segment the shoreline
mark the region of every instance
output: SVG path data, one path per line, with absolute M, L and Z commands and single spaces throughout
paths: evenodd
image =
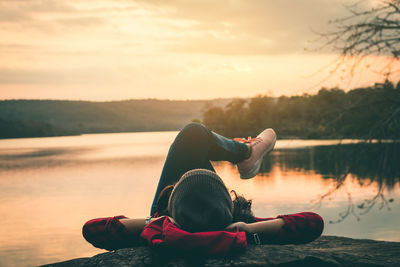
M 175 130 L 155 130 L 149 131 L 145 130 L 131 131 L 107 132 L 89 132 L 85 133 L 53 135 L 33 136 L 20 136 L 8 137 L 4 138 L 0 137 L 0 141 L 4 140 L 21 139 L 34 139 L 43 138 L 66 137 L 73 137 L 86 135 L 109 134 L 119 134 L 142 133 L 166 132 L 179 132 L 179 129 Z M 352 140 L 362 142 L 400 142 L 400 139 L 376 139 L 378 138 L 367 139 L 347 137 L 337 137 L 315 138 L 305 138 L 297 136 L 279 136 L 279 140 L 315 140 L 319 141 L 328 140 L 328 141 L 339 140 L 345 141 L 346 140 Z

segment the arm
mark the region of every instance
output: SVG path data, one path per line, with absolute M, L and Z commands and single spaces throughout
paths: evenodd
M 139 236 L 146 224 L 146 219 L 144 218 L 131 219 L 127 218 L 122 218 L 124 219 L 120 219 L 120 221 L 122 224 L 131 235 Z M 149 222 L 153 221 L 159 218 L 151 218 Z
M 266 221 L 262 221 L 253 223 L 246 224 L 245 231 L 251 234 L 257 233 L 261 234 L 266 237 L 273 237 L 277 235 L 283 226 L 284 224 L 284 220 L 280 218 L 271 220 Z
M 247 224 L 243 222 L 238 222 L 230 225 L 227 229 L 232 231 L 236 226 L 241 231 L 247 232 L 248 242 L 253 243 L 253 234 L 257 234 L 261 243 L 268 244 L 301 244 L 310 242 L 319 237 L 322 233 L 324 226 L 322 217 L 315 213 L 311 212 L 304 212 L 300 213 L 287 215 L 281 215 L 274 219 Z
M 136 246 L 142 244 L 140 237 L 140 234 L 144 227 L 145 223 L 145 219 L 130 219 L 124 216 L 114 216 L 116 217 L 111 217 L 92 219 L 85 223 L 82 229 L 82 233 L 85 239 L 95 247 L 108 250 L 113 250 L 126 247 Z
M 237 227 L 239 231 L 243 231 L 247 233 L 247 234 L 251 236 L 255 234 L 259 235 L 264 240 L 266 240 L 274 238 L 278 235 L 285 223 L 283 219 L 279 218 L 276 219 L 275 219 L 264 221 L 254 222 L 256 223 L 251 223 L 237 222 L 230 225 L 226 228 L 229 232 L 233 230 Z
M 190 256 L 195 252 L 196 255 L 223 255 L 229 253 L 243 251 L 246 247 L 247 244 L 245 232 L 233 231 L 235 232 L 223 231 L 197 232 L 188 232 L 179 228 L 176 224 L 172 222 L 171 218 L 164 217 L 164 218 L 161 217 L 151 223 L 142 231 L 141 236 L 152 247 L 156 249 L 168 248 L 168 251 L 178 251 L 184 254 L 188 252 Z

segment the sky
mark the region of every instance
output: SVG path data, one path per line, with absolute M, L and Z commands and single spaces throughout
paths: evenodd
M 348 15 L 345 6 L 356 2 L 352 0 L 151 0 L 111 0 L 107 1 L 93 0 L 0 0 L 0 99 L 62 99 L 103 101 L 144 98 L 179 99 L 204 99 L 234 97 L 251 97 L 259 94 L 272 96 L 314 93 L 323 86 L 348 89 L 372 84 L 383 79 L 374 73 L 347 78 L 345 68 L 331 76 L 332 63 L 337 57 L 337 52 L 324 49 L 317 49 L 320 45 L 316 32 L 324 32 L 330 29 L 327 21 Z M 367 0 L 361 4 L 369 7 L 377 1 Z

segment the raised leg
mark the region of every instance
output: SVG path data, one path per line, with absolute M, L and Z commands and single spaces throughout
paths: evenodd
M 192 169 L 201 168 L 207 169 L 215 171 L 209 160 L 218 161 L 229 161 L 233 163 L 237 163 L 245 159 L 249 151 L 247 145 L 224 137 L 211 131 L 204 125 L 197 123 L 190 123 L 181 130 L 171 146 L 166 159 L 153 202 L 151 209 L 151 215 L 155 214 L 157 200 L 160 193 L 167 185 L 175 184 L 184 173 Z

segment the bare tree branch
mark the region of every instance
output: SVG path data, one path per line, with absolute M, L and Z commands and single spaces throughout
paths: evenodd
M 356 70 L 362 68 L 361 63 L 362 59 L 371 56 L 384 56 L 395 59 L 390 62 L 390 66 L 385 66 L 378 72 L 386 77 L 395 72 L 388 72 L 388 69 L 393 69 L 394 66 L 399 64 L 400 54 L 400 0 L 388 0 L 382 1 L 378 7 L 367 10 L 363 10 L 360 6 L 361 1 L 345 7 L 351 15 L 346 17 L 333 20 L 329 22 L 336 29 L 326 33 L 317 33 L 322 40 L 325 40 L 319 49 L 332 48 L 340 53 L 340 59 L 343 66 L 346 62 L 350 62 L 350 75 L 354 75 Z M 337 66 L 335 66 L 335 71 L 337 70 Z

